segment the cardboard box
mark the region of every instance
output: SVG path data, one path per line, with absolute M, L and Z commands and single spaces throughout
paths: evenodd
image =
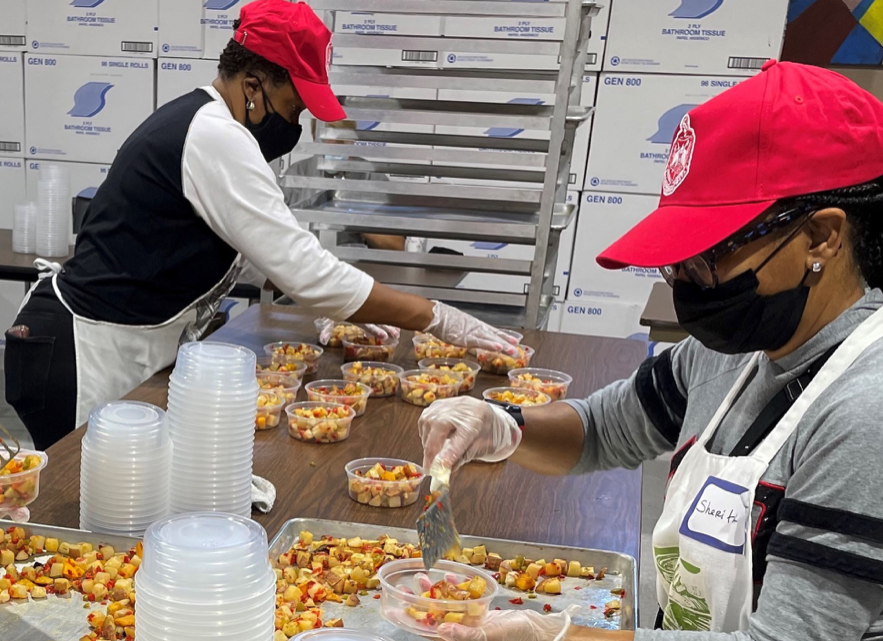
M 522 260 L 533 260 L 534 246 L 480 241 L 475 242 L 459 240 L 437 239 L 428 239 L 427 251 L 435 247 L 445 247 L 469 256 L 503 259 Z M 523 294 L 527 292 L 530 277 L 502 274 L 494 274 L 474 272 L 467 275 L 458 285 L 458 289 L 502 292 Z M 560 238 L 558 259 L 555 273 L 554 296 L 563 297 L 567 289 L 577 224 L 576 217 L 569 227 L 563 231 Z M 568 192 L 568 202 L 576 202 L 580 196 L 577 192 Z
M 25 161 L 21 158 L 0 158 L 0 199 L 0 229 L 13 229 L 14 207 L 18 204 L 25 204 L 28 200 L 26 192 L 25 175 Z
M 544 328 L 545 331 L 557 333 L 561 332 L 561 325 L 563 317 L 564 301 L 562 300 L 556 300 L 552 302 L 551 311 L 550 309 L 547 322 Z
M 42 54 L 61 54 L 107 56 L 130 56 L 155 58 L 157 54 L 158 0 L 115 0 L 107 3 L 101 0 L 28 0 L 28 22 L 27 33 L 30 50 Z
M 233 36 L 233 25 L 240 15 L 241 8 L 255 0 L 205 0 L 204 5 L 204 13 L 202 19 L 203 26 L 204 58 L 217 60 Z
M 447 16 L 444 20 L 443 30 L 445 37 L 537 40 L 555 40 L 563 38 L 565 23 L 564 18 L 535 18 L 503 17 L 490 18 L 459 16 Z M 449 66 L 465 66 L 469 64 L 482 68 L 507 68 L 558 69 L 558 56 L 531 56 L 537 60 L 527 61 L 521 56 L 490 54 L 467 54 L 451 52 Z M 593 19 L 590 38 L 587 44 L 587 56 L 586 71 L 600 71 L 604 54 L 610 11 L 609 2 L 605 2 L 598 15 Z
M 628 193 L 659 194 L 663 174 L 667 162 L 673 135 L 684 115 L 693 108 L 740 82 L 744 78 L 705 76 L 644 75 L 601 73 L 600 78 L 584 189 Z
M 738 2 L 718 0 L 655 0 L 651 2 L 627 1 L 614 2 L 609 27 L 604 70 L 652 73 L 745 75 L 757 72 L 767 59 L 780 57 L 789 0 L 742 0 Z
M 3 89 L 0 93 L 0 151 L 0 157 L 22 157 L 24 153 L 25 133 L 24 86 L 24 53 L 0 51 L 0 85 Z
M 26 163 L 25 176 L 26 174 L 27 200 L 35 203 L 37 199 L 37 186 L 41 176 L 41 170 L 45 164 L 55 164 L 65 166 L 69 172 L 70 182 L 70 192 L 72 197 L 76 197 L 87 189 L 97 189 L 104 182 L 111 165 L 103 164 L 81 163 L 67 162 L 51 163 L 28 159 Z
M 649 337 L 649 328 L 640 325 L 640 318 L 645 305 L 612 301 L 600 299 L 583 299 L 578 301 L 564 300 L 560 332 L 565 333 L 637 340 L 647 345 L 647 358 L 657 355 L 672 344 L 651 341 Z
M 159 0 L 159 56 L 169 58 L 181 57 L 186 58 L 201 58 L 204 53 L 204 30 L 203 21 L 204 15 L 203 0 Z
M 362 48 L 354 48 L 334 46 L 332 50 L 332 63 L 340 65 L 369 66 L 383 66 L 412 68 L 416 67 L 427 68 L 438 68 L 442 66 L 441 59 L 442 55 L 437 49 L 417 50 L 384 49 Z
M 157 65 L 157 108 L 200 87 L 210 85 L 218 75 L 218 61 L 199 59 L 169 59 L 159 58 Z
M 428 36 L 442 36 L 442 17 L 433 15 L 400 14 L 361 12 L 335 11 L 334 16 L 334 33 L 366 35 Z
M 27 54 L 25 67 L 27 120 L 26 125 L 27 156 L 37 159 L 100 163 L 112 163 L 119 148 L 131 133 L 153 112 L 155 92 L 154 61 L 133 59 L 75 56 L 50 56 Z
M 439 100 L 496 103 L 546 105 L 554 105 L 555 95 L 540 93 L 529 95 L 492 91 L 471 91 L 452 89 L 441 89 L 439 93 Z M 437 126 L 435 132 L 440 134 L 533 139 L 538 140 L 549 139 L 551 132 L 497 127 L 488 128 Z M 569 184 L 573 189 L 580 189 L 584 182 L 592 120 L 591 118 L 577 128 L 571 164 Z M 501 181 L 487 181 L 457 178 L 440 178 L 439 182 L 458 184 L 476 184 L 497 185 L 509 187 L 515 186 L 543 188 L 541 183 L 516 183 Z M 594 106 L 597 87 L 597 74 L 586 74 L 583 78 L 583 83 L 580 104 L 584 106 Z M 485 164 L 468 164 L 464 163 L 458 166 L 472 166 L 485 168 L 508 169 L 507 165 Z M 434 164 L 443 165 L 447 163 L 438 162 Z
M 600 192 L 583 192 L 580 196 L 580 209 L 575 244 L 580 249 L 574 256 L 571 268 L 567 298 L 575 302 L 584 297 L 599 299 L 614 299 L 626 302 L 645 304 L 653 285 L 663 279 L 657 269 L 630 267 L 619 270 L 606 270 L 596 263 L 596 257 L 611 244 L 633 227 L 657 207 L 659 197 L 633 194 L 616 194 Z
M 4 0 L 2 11 L 0 11 L 0 51 L 25 51 L 27 47 L 26 26 L 26 0 Z

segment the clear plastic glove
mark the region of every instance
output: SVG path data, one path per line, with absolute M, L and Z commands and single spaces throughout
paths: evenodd
M 431 333 L 443 341 L 461 347 L 485 349 L 498 352 L 502 351 L 510 355 L 514 354 L 516 350 L 510 346 L 516 343 L 514 338 L 466 313 L 438 301 L 434 301 L 434 317 L 432 322 L 424 331 Z
M 500 407 L 471 397 L 458 397 L 436 401 L 423 412 L 418 422 L 420 434 L 424 448 L 424 469 L 429 469 L 434 461 L 452 470 L 476 459 L 488 462 L 502 461 L 512 455 L 521 443 L 522 433 L 515 419 Z
M 438 628 L 437 635 L 446 641 L 560 641 L 564 639 L 571 624 L 571 619 L 581 608 L 577 605 L 571 605 L 561 613 L 544 615 L 532 610 L 506 611 L 493 611 L 489 612 L 482 626 L 476 628 L 452 624 L 443 624 Z
M 327 318 L 315 318 L 314 323 L 318 336 L 319 343 L 323 346 L 327 345 L 331 338 L 334 327 L 340 322 Z M 384 340 L 390 337 L 399 338 L 401 331 L 399 328 L 387 325 L 382 325 L 368 324 L 362 326 L 368 332 Z

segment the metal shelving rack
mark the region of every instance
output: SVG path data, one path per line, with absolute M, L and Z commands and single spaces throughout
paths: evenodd
M 556 96 L 551 106 L 368 97 L 342 94 L 340 98 L 351 120 L 411 125 L 497 127 L 550 132 L 548 140 L 320 127 L 314 142 L 300 145 L 296 152 L 313 156 L 302 162 L 307 168 L 279 178 L 283 189 L 298 195 L 291 209 L 296 218 L 316 230 L 338 230 L 474 241 L 494 241 L 534 246 L 532 261 L 376 250 L 342 246 L 329 248 L 340 258 L 358 265 L 380 280 L 404 290 L 450 302 L 498 324 L 527 327 L 541 327 L 550 308 L 560 233 L 574 220 L 576 205 L 565 203 L 576 126 L 590 117 L 593 109 L 579 105 L 591 19 L 598 11 L 598 4 L 581 0 L 530 2 L 503 0 L 311 0 L 310 5 L 333 21 L 335 11 L 482 17 L 563 18 L 566 24 L 562 40 L 537 40 L 334 34 L 334 47 L 415 51 L 440 57 L 449 52 L 559 56 L 558 72 L 465 70 L 333 65 L 330 70 L 331 87 L 357 86 L 544 93 Z M 469 271 L 530 276 L 525 294 L 457 289 L 456 283 Z M 489 184 L 444 184 L 446 178 L 468 178 Z M 497 164 L 501 169 L 478 168 L 469 164 Z M 397 182 L 395 176 L 417 178 L 420 182 Z M 392 180 L 378 179 L 378 173 L 393 176 Z M 365 179 L 352 179 L 357 172 Z

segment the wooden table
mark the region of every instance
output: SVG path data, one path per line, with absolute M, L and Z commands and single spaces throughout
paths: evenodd
M 640 324 L 650 328 L 650 341 L 676 343 L 690 336 L 679 324 L 673 304 L 671 287 L 666 282 L 660 282 L 653 285 L 650 296 L 640 319 Z
M 453 498 L 459 530 L 472 535 L 612 550 L 638 557 L 640 545 L 641 471 L 619 470 L 582 476 L 553 478 L 540 476 L 508 463 L 471 465 L 454 475 Z M 369 508 L 348 498 L 343 466 L 353 459 L 369 456 L 387 456 L 422 462 L 422 448 L 416 425 L 421 410 L 394 398 L 370 400 L 366 415 L 356 419 L 349 440 L 333 445 L 306 444 L 290 438 L 284 426 L 256 434 L 254 471 L 274 482 L 279 496 L 270 515 L 254 514 L 271 537 L 292 517 L 323 518 L 413 528 L 419 508 L 389 509 Z M 581 396 L 632 373 L 644 358 L 646 348 L 638 341 L 598 338 L 528 331 L 523 342 L 537 348 L 535 365 L 565 370 L 574 375 L 570 396 Z M 49 467 L 42 473 L 40 498 L 31 506 L 32 521 L 76 528 L 78 524 L 80 440 L 85 430 L 78 430 L 49 449 Z M 211 340 L 242 344 L 262 354 L 262 345 L 279 340 L 316 342 L 312 322 L 289 307 L 254 306 L 213 335 Z M 168 373 L 163 371 L 127 396 L 166 407 Z M 343 350 L 327 350 L 320 363 L 319 377 L 338 378 Z M 406 367 L 415 367 L 410 333 L 404 334 L 395 361 Z M 481 374 L 473 395 L 502 382 L 502 378 Z

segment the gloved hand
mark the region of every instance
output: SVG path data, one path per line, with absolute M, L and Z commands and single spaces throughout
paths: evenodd
M 488 462 L 502 461 L 512 455 L 521 443 L 522 433 L 515 419 L 500 407 L 471 397 L 457 397 L 436 401 L 424 410 L 418 422 L 419 430 L 424 448 L 424 469 L 429 469 L 438 456 L 438 461 L 448 469 L 454 470 L 467 463 L 476 459 Z
M 314 323 L 318 336 L 319 343 L 323 346 L 327 345 L 331 337 L 333 329 L 339 322 L 324 317 L 315 319 Z M 381 325 L 367 324 L 362 326 L 368 332 L 384 340 L 391 336 L 398 339 L 401 332 L 399 328 L 387 325 Z
M 561 613 L 544 615 L 532 610 L 506 611 L 490 611 L 483 624 L 476 628 L 453 624 L 442 624 L 437 631 L 438 636 L 447 641 L 560 641 L 564 639 L 571 624 L 571 617 L 581 610 L 579 605 L 571 605 Z
M 514 354 L 515 350 L 509 346 L 516 343 L 514 338 L 464 312 L 438 301 L 434 301 L 434 317 L 432 322 L 424 331 L 431 333 L 443 341 L 461 347 L 485 349 L 498 352 L 503 351 L 508 354 Z

